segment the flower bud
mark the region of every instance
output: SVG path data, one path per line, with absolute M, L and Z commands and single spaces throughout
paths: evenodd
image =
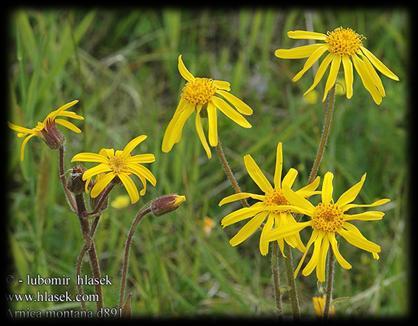
M 47 119 L 45 123 L 44 128 L 41 130 L 42 138 L 48 146 L 52 149 L 57 149 L 64 144 L 64 137 L 61 133 L 56 127 L 56 122 L 52 119 Z
M 77 165 L 71 169 L 71 173 L 67 180 L 66 186 L 69 190 L 75 194 L 79 194 L 83 192 L 84 190 L 85 185 L 85 181 L 82 180 L 82 176 L 83 174 L 86 170 L 83 166 L 79 165 Z
M 185 201 L 186 201 L 186 197 L 183 195 L 172 194 L 168 195 L 165 195 L 157 198 L 151 202 L 151 211 L 155 216 L 159 216 L 175 210 Z

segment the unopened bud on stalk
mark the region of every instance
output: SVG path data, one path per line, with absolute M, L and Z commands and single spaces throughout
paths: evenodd
M 86 170 L 87 169 L 80 165 L 77 165 L 71 169 L 71 173 L 69 177 L 68 176 L 66 185 L 68 189 L 69 190 L 75 194 L 79 194 L 83 192 L 84 190 L 85 185 L 85 181 L 82 180 L 82 176 L 83 174 Z
M 186 201 L 186 197 L 184 195 L 170 194 L 169 195 L 165 195 L 157 198 L 151 202 L 151 211 L 155 216 L 159 216 L 175 210 L 185 201 Z
M 52 119 L 47 119 L 45 123 L 44 128 L 41 130 L 42 138 L 47 145 L 52 149 L 58 149 L 59 147 L 63 145 L 65 139 L 61 132 L 56 128 L 56 124 L 54 120 Z

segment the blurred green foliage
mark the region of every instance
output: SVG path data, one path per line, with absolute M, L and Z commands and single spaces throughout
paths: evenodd
M 406 314 L 408 305 L 408 219 L 407 202 L 408 158 L 406 149 L 407 96 L 409 37 L 407 12 L 399 10 L 306 11 L 301 9 L 280 11 L 275 9 L 209 10 L 164 9 L 160 10 L 139 8 L 131 10 L 20 10 L 12 13 L 9 39 L 10 121 L 29 127 L 45 117 L 48 112 L 73 99 L 81 99 L 75 110 L 85 116 L 80 136 L 65 130 L 68 170 L 70 157 L 81 151 L 97 152 L 102 147 L 122 148 L 131 138 L 145 133 L 150 137 L 139 147 L 139 151 L 155 153 L 157 160 L 150 168 L 158 180 L 156 189 L 150 187 L 145 197 L 137 204 L 124 209 L 109 208 L 103 215 L 96 237 L 102 272 L 113 278 L 113 286 L 104 287 L 105 306 L 117 306 L 122 251 L 128 228 L 140 205 L 159 195 L 175 192 L 186 195 L 188 200 L 179 210 L 163 217 L 149 217 L 141 223 L 136 233 L 130 262 L 128 283 L 132 293 L 132 314 L 167 316 L 179 316 L 201 314 L 256 315 L 274 314 L 269 257 L 261 257 L 258 250 L 259 233 L 235 249 L 227 242 L 241 225 L 221 229 L 219 220 L 236 206 L 217 207 L 219 200 L 233 192 L 216 157 L 208 160 L 190 122 L 186 125 L 182 141 L 167 155 L 160 150 L 163 133 L 174 111 L 184 82 L 177 70 L 177 56 L 182 53 L 186 65 L 194 75 L 231 81 L 232 93 L 245 100 L 253 108 L 252 129 L 243 129 L 221 115 L 219 121 L 219 133 L 232 167 L 244 191 L 258 191 L 246 172 L 241 157 L 250 152 L 269 177 L 273 174 L 277 141 L 284 142 L 284 168 L 296 167 L 299 171 L 297 186 L 305 184 L 314 157 L 322 126 L 322 102 L 306 103 L 302 95 L 313 79 L 311 70 L 296 84 L 290 79 L 303 65 L 302 60 L 279 60 L 273 55 L 275 48 L 302 45 L 307 41 L 288 39 L 287 30 L 311 28 L 322 33 L 339 26 L 347 26 L 366 36 L 365 45 L 401 78 L 399 83 L 382 77 L 387 95 L 378 108 L 355 75 L 353 99 L 337 96 L 334 123 L 320 173 L 330 170 L 335 173 L 335 195 L 340 194 L 367 172 L 367 179 L 359 200 L 368 202 L 388 196 L 393 201 L 384 207 L 386 214 L 383 221 L 358 223 L 366 237 L 382 245 L 381 259 L 375 262 L 370 255 L 342 242 L 341 251 L 354 267 L 349 272 L 336 267 L 335 292 L 337 314 L 355 314 L 385 316 Z M 17 275 L 74 276 L 76 258 L 82 245 L 79 223 L 67 206 L 57 176 L 57 155 L 38 139 L 32 140 L 26 148 L 25 162 L 18 161 L 20 140 L 13 136 L 10 145 L 8 171 L 11 177 L 9 239 Z M 298 278 L 302 312 L 312 314 L 311 297 L 319 291 L 313 275 Z M 78 309 L 78 303 L 22 302 L 13 304 L 15 309 Z M 32 287 L 16 284 L 11 289 L 18 293 L 33 293 L 37 290 L 63 292 L 61 287 Z M 209 236 L 203 230 L 204 216 L 214 218 L 215 226 Z M 285 303 L 287 299 L 286 276 L 282 274 L 282 281 Z M 125 191 L 120 187 L 112 192 L 112 199 Z M 324 85 L 323 80 L 318 87 L 320 100 Z M 297 262 L 301 253 L 293 252 Z M 90 273 L 87 263 L 84 272 Z

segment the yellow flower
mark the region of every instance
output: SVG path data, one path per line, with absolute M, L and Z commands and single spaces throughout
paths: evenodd
M 171 150 L 173 146 L 181 140 L 183 128 L 187 120 L 193 112 L 196 112 L 195 123 L 195 127 L 199 138 L 206 152 L 208 158 L 211 158 L 211 151 L 205 136 L 201 120 L 201 112 L 208 116 L 208 136 L 210 146 L 215 147 L 218 143 L 217 116 L 217 109 L 239 125 L 245 128 L 251 128 L 251 124 L 242 115 L 250 115 L 254 112 L 250 107 L 241 100 L 230 93 L 230 83 L 225 81 L 217 80 L 206 78 L 195 77 L 188 71 L 179 54 L 178 61 L 178 69 L 183 78 L 187 81 L 183 89 L 179 103 L 173 116 L 166 129 L 162 143 L 162 151 L 167 153 Z
M 58 117 L 65 117 L 80 120 L 84 120 L 84 118 L 76 113 L 66 110 L 78 103 L 78 100 L 74 100 L 62 106 L 48 114 L 46 118 L 42 122 L 38 122 L 36 126 L 31 129 L 16 125 L 12 123 L 8 123 L 8 127 L 17 132 L 17 137 L 21 138 L 25 137 L 20 148 L 20 160 L 23 161 L 24 157 L 24 150 L 26 145 L 30 139 L 36 136 L 41 138 L 52 148 L 58 148 L 58 146 L 62 144 L 63 139 L 55 128 L 55 124 L 61 125 L 79 134 L 82 131 L 72 123 L 66 120 L 57 118 Z
M 324 295 L 320 297 L 318 296 L 312 298 L 313 305 L 315 313 L 318 317 L 322 317 L 324 316 L 324 312 L 326 296 Z M 329 310 L 329 316 L 331 316 L 335 315 L 335 309 L 334 305 L 330 305 Z
M 362 42 L 365 38 L 349 28 L 339 27 L 326 34 L 299 30 L 288 32 L 288 37 L 295 39 L 310 39 L 323 41 L 326 43 L 321 43 L 302 46 L 291 49 L 276 49 L 275 54 L 278 58 L 289 59 L 295 59 L 308 58 L 305 63 L 301 71 L 296 74 L 292 79 L 294 82 L 298 81 L 313 64 L 319 60 L 322 55 L 326 52 L 328 53 L 320 65 L 314 78 L 313 85 L 303 94 L 305 95 L 314 89 L 318 84 L 324 75 L 330 65 L 330 71 L 326 82 L 323 100 L 324 102 L 330 89 L 334 86 L 341 64 L 343 65 L 346 87 L 346 96 L 349 100 L 353 94 L 353 63 L 355 69 L 359 75 L 365 88 L 371 95 L 374 101 L 379 105 L 385 95 L 385 91 L 381 80 L 375 69 L 375 68 L 384 75 L 399 82 L 399 78 L 382 63 L 376 56 L 363 46 Z
M 130 200 L 129 196 L 125 195 L 120 195 L 122 196 L 117 196 L 111 203 L 111 205 L 113 208 L 120 209 L 127 207 L 129 204 Z
M 372 253 L 374 259 L 379 259 L 380 246 L 366 239 L 355 225 L 349 222 L 354 220 L 365 221 L 381 220 L 385 213 L 378 211 L 369 211 L 357 214 L 347 214 L 348 210 L 358 207 L 373 207 L 383 205 L 391 200 L 385 199 L 378 200 L 370 204 L 354 204 L 352 203 L 356 198 L 364 184 L 366 177 L 365 173 L 359 182 L 354 185 L 341 195 L 338 200 L 334 203 L 333 198 L 333 173 L 327 172 L 324 178 L 321 193 L 321 202 L 315 206 L 299 194 L 294 192 L 288 187 L 284 187 L 283 191 L 286 198 L 292 206 L 293 204 L 297 211 L 311 217 L 310 221 L 298 223 L 285 228 L 271 231 L 268 237 L 269 241 L 280 239 L 296 233 L 309 226 L 313 229 L 311 236 L 307 244 L 306 250 L 295 271 L 295 277 L 296 277 L 311 246 L 314 245 L 312 257 L 301 273 L 305 276 L 310 275 L 316 267 L 316 276 L 320 282 L 325 282 L 325 269 L 326 257 L 330 246 L 339 264 L 345 269 L 351 269 L 352 265 L 344 259 L 339 251 L 336 236 L 339 235 L 351 244 L 359 248 Z
M 100 164 L 85 171 L 82 178 L 86 183 L 86 192 L 92 177 L 97 176 L 96 182 L 91 190 L 91 197 L 96 198 L 106 187 L 112 180 L 121 181 L 126 189 L 132 204 L 139 200 L 139 196 L 137 188 L 130 175 L 134 174 L 139 178 L 143 185 L 140 195 L 143 196 L 146 190 L 146 179 L 154 186 L 156 185 L 156 180 L 154 176 L 142 163 L 151 163 L 155 161 L 155 156 L 152 154 L 142 154 L 131 156 L 131 152 L 143 141 L 148 137 L 145 135 L 140 135 L 132 140 L 125 146 L 123 150 L 105 149 L 101 149 L 99 153 L 80 153 L 75 155 L 71 161 L 88 162 L 96 162 Z
M 267 220 L 262 229 L 259 245 L 260 253 L 265 256 L 268 252 L 268 246 L 269 242 L 266 236 L 271 232 L 273 228 L 279 230 L 283 227 L 296 225 L 296 222 L 289 210 L 290 206 L 283 193 L 282 187 L 292 187 L 298 173 L 294 168 L 291 168 L 282 180 L 282 168 L 283 164 L 282 149 L 282 142 L 277 144 L 275 173 L 274 176 L 274 188 L 270 183 L 257 164 L 250 155 L 244 155 L 244 162 L 249 175 L 258 186 L 264 193 L 264 195 L 243 192 L 225 197 L 219 204 L 219 206 L 228 203 L 250 197 L 259 201 L 251 206 L 242 208 L 229 214 L 222 219 L 221 226 L 225 227 L 235 223 L 253 217 L 230 241 L 231 246 L 235 246 L 241 243 L 251 236 L 267 218 Z M 297 232 L 287 237 L 277 240 L 283 256 L 284 244 L 284 240 L 292 247 L 304 252 L 305 248 Z M 312 183 L 298 190 L 297 192 L 303 199 L 319 192 L 315 191 L 319 184 L 321 178 L 317 177 Z

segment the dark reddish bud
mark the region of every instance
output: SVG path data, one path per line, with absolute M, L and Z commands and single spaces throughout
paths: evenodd
M 82 180 L 82 176 L 83 174 L 86 170 L 83 166 L 79 165 L 77 165 L 71 169 L 71 173 L 69 177 L 68 176 L 66 185 L 68 189 L 69 190 L 75 194 L 79 194 L 83 193 L 85 186 L 85 181 Z
M 41 131 L 42 137 L 46 144 L 52 149 L 57 149 L 64 144 L 64 137 L 61 133 L 56 127 L 56 122 L 52 119 L 47 119 L 44 127 Z
M 170 194 L 171 195 L 166 195 L 159 197 L 152 201 L 151 206 L 151 211 L 154 215 L 159 216 L 175 210 L 185 201 L 186 201 L 186 197 L 184 195 Z

